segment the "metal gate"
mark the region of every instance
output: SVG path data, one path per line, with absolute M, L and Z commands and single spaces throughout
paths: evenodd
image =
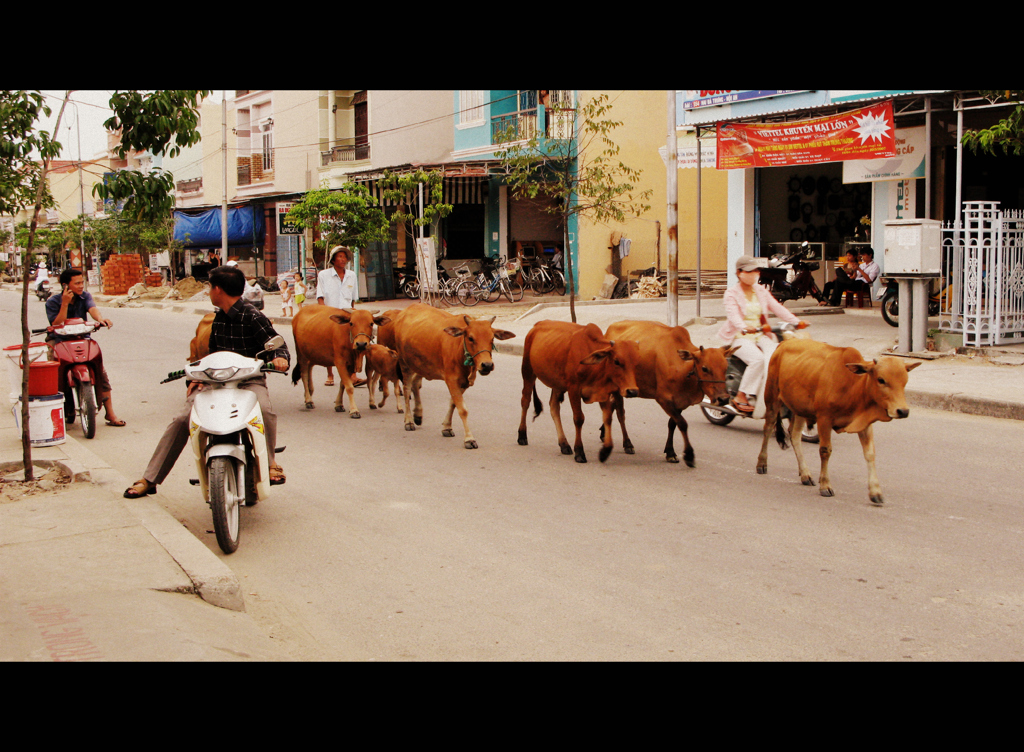
M 948 225 L 942 229 L 942 277 L 940 287 L 939 329 L 962 334 L 965 346 L 979 347 L 1024 342 L 1024 213 L 1020 210 L 1000 210 L 997 202 L 964 202 L 963 226 Z

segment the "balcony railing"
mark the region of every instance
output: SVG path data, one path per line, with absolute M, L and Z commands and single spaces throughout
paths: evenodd
M 188 193 L 202 191 L 203 183 L 202 177 L 194 179 L 177 181 L 176 188 L 179 193 Z
M 337 146 L 326 152 L 321 152 L 321 166 L 325 167 L 334 162 L 346 162 L 366 160 L 370 159 L 370 148 L 369 144 L 363 144 L 361 145 L 353 145 Z
M 544 134 L 548 139 L 571 139 L 573 135 L 573 128 L 575 117 L 575 109 L 561 107 L 555 108 L 549 106 L 529 109 L 492 117 L 491 144 L 497 144 L 528 140 L 538 134 L 538 121 L 543 122 Z
M 533 139 L 537 132 L 537 108 L 532 108 L 492 117 L 491 130 L 491 144 L 497 144 Z

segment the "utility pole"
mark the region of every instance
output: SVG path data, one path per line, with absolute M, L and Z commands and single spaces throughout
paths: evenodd
M 674 327 L 678 324 L 678 199 L 677 179 L 678 173 L 676 131 L 676 90 L 669 90 L 668 94 L 667 193 L 668 271 L 668 325 Z

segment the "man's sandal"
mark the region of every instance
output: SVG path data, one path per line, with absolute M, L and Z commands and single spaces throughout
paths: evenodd
M 143 479 L 138 481 L 126 490 L 123 494 L 124 498 L 135 499 L 148 495 L 155 494 L 157 489 L 156 484 L 150 484 L 147 480 Z

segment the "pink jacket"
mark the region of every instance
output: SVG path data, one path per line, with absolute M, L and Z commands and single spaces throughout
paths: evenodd
M 726 320 L 717 334 L 725 343 L 731 343 L 736 336 L 742 333 L 744 326 L 744 311 L 746 307 L 746 298 L 739 283 L 725 291 L 723 298 L 726 314 Z M 754 284 L 753 288 L 760 304 L 763 315 L 774 314 L 785 322 L 796 323 L 800 320 L 789 310 L 776 300 L 765 287 L 759 284 Z

